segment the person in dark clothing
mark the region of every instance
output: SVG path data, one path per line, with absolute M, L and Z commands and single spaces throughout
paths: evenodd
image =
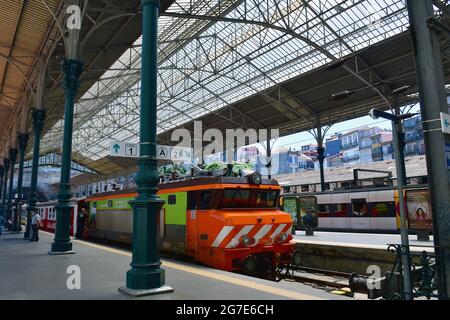
M 83 238 L 83 236 L 85 224 L 87 217 L 87 213 L 85 208 L 83 208 L 80 212 L 78 216 L 77 223 L 77 227 L 76 238 L 81 239 Z

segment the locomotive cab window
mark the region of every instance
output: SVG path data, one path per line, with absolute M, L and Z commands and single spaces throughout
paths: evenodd
M 269 191 L 263 190 L 260 190 L 256 191 L 256 207 L 275 207 L 277 203 L 278 193 L 277 191 L 267 190 Z
M 199 209 L 202 210 L 207 210 L 211 209 L 211 199 L 212 201 L 211 191 L 207 190 L 208 191 L 202 191 L 200 192 L 200 196 Z
M 270 190 L 248 189 L 237 188 L 233 189 L 224 189 L 220 201 L 220 208 L 272 208 L 277 206 L 277 201 L 279 194 L 279 192 L 275 190 Z

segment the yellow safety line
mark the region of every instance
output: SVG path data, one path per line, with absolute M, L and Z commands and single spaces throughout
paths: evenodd
M 291 291 L 257 283 L 251 281 L 240 279 L 230 276 L 217 274 L 204 270 L 171 262 L 163 260 L 163 266 L 182 271 L 217 280 L 264 292 L 281 296 L 286 298 L 300 300 L 323 300 L 323 298 L 318 297 Z M 123 250 L 107 247 L 84 241 L 76 240 L 74 238 L 73 242 L 117 254 L 125 256 L 131 257 L 131 253 Z

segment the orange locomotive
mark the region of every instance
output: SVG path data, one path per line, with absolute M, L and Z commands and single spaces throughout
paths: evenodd
M 160 248 L 164 251 L 179 253 L 193 257 L 198 261 L 210 266 L 228 271 L 243 270 L 251 273 L 272 271 L 279 265 L 290 263 L 293 249 L 292 237 L 290 233 L 292 226 L 292 220 L 289 214 L 281 211 L 277 207 L 280 191 L 280 187 L 275 180 L 263 180 L 258 173 L 245 177 L 201 177 L 159 184 L 159 196 L 166 201 L 159 215 Z M 89 205 L 90 218 L 88 227 L 90 237 L 120 242 L 131 243 L 132 235 L 132 209 L 127 202 L 137 195 L 132 192 L 121 191 L 93 195 L 86 199 Z

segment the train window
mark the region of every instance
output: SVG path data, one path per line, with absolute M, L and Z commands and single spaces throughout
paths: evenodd
M 373 203 L 369 203 L 369 207 L 371 217 L 395 217 L 396 215 L 394 202 L 377 202 Z
M 202 210 L 206 210 L 211 209 L 211 191 L 207 190 L 208 191 L 201 191 L 200 196 L 200 200 L 199 209 Z
M 96 208 L 97 206 L 97 202 L 94 202 L 93 204 L 93 208 Z
M 276 205 L 276 201 L 278 197 L 278 192 L 276 191 L 270 191 L 272 190 L 267 191 L 259 190 L 258 192 L 257 190 L 256 203 L 255 207 L 275 207 Z
M 176 203 L 176 195 L 169 195 L 168 198 L 168 205 L 175 205 Z
M 335 217 L 348 217 L 348 205 L 344 203 L 340 203 L 342 204 L 335 204 L 333 212 Z
M 367 203 L 366 199 L 352 199 L 352 216 L 355 217 L 367 217 L 368 215 L 368 210 Z
M 280 193 L 276 190 L 267 190 L 247 189 L 238 188 L 234 189 L 224 189 L 221 199 L 219 204 L 220 208 L 272 208 L 277 206 L 277 200 Z
M 332 206 L 333 205 L 327 204 L 319 204 L 318 207 L 318 216 L 321 217 L 331 217 L 333 213 Z
M 113 207 L 113 200 L 108 200 L 108 207 L 111 208 Z
M 250 205 L 250 191 L 251 190 L 247 189 L 235 188 L 237 189 L 226 189 L 223 191 L 223 195 L 221 201 L 221 205 L 220 203 L 221 208 L 242 208 L 249 207 Z
M 189 191 L 188 194 L 187 209 L 190 210 L 195 210 L 196 208 L 196 192 L 194 191 Z

